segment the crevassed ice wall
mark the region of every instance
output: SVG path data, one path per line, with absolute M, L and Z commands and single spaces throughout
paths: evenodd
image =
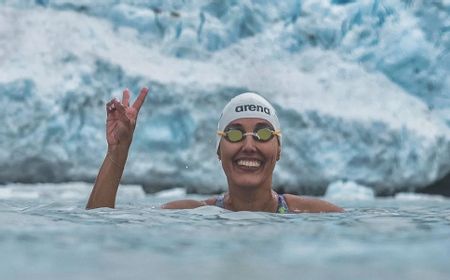
M 226 189 L 226 182 L 214 150 L 216 122 L 222 107 L 233 96 L 244 91 L 256 91 L 272 101 L 279 113 L 284 136 L 282 156 L 275 173 L 275 185 L 289 191 L 321 194 L 331 182 L 349 180 L 371 187 L 379 194 L 424 187 L 449 172 L 450 168 L 450 53 L 450 1 L 445 1 L 135 1 L 0 1 L 0 101 L 3 107 L 0 111 L 0 182 L 51 182 L 94 179 L 106 150 L 104 137 L 105 103 L 114 96 L 120 97 L 122 88 L 128 87 L 136 93 L 142 85 L 150 86 L 151 93 L 142 110 L 124 178 L 125 182 L 145 184 L 149 190 L 180 186 L 199 192 L 212 192 Z

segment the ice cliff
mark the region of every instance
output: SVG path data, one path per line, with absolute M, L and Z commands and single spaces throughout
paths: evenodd
M 78 180 L 93 181 L 106 151 L 104 136 L 105 103 L 114 96 L 120 97 L 122 88 L 129 87 L 136 94 L 141 86 L 150 86 L 151 93 L 142 110 L 124 177 L 124 182 L 144 184 L 149 191 L 182 186 L 191 191 L 206 193 L 225 190 L 226 181 L 214 151 L 216 123 L 221 109 L 232 96 L 244 91 L 256 91 L 270 100 L 278 111 L 284 136 L 282 155 L 275 173 L 275 186 L 294 193 L 321 194 L 332 182 L 349 181 L 370 187 L 379 195 L 424 188 L 450 172 L 450 1 L 368 1 L 255 1 L 69 1 L 59 0 L 21 1 L 5 0 L 0 2 L 0 120 L 0 182 L 56 182 Z

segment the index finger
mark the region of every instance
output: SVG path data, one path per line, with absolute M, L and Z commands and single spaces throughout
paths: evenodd
M 145 100 L 146 97 L 149 90 L 149 89 L 145 87 L 143 88 L 142 88 L 139 95 L 136 100 L 133 104 L 132 107 L 136 109 L 136 110 L 138 113 L 140 109 Z
M 123 105 L 128 107 L 129 105 L 130 93 L 128 88 L 126 88 L 123 92 L 122 103 Z

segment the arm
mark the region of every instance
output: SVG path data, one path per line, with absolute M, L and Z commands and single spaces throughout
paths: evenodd
M 297 213 L 310 213 L 333 212 L 344 212 L 344 209 L 328 202 L 320 199 L 308 197 L 293 195 L 289 194 L 285 194 L 286 201 L 288 204 L 290 211 Z
M 215 205 L 216 199 L 215 197 L 200 201 L 196 200 L 187 200 L 189 199 L 172 201 L 162 205 L 161 208 L 164 209 L 191 209 L 209 205 Z
M 114 209 L 117 190 L 121 179 L 128 155 L 129 148 L 131 144 L 134 131 L 136 124 L 138 114 L 148 92 L 148 88 L 143 88 L 134 104 L 130 108 L 129 103 L 130 94 L 127 88 L 123 93 L 122 103 L 115 99 L 106 104 L 107 115 L 106 132 L 106 136 L 108 144 L 108 150 L 95 182 L 94 186 L 86 206 L 87 209 L 102 207 L 110 207 Z

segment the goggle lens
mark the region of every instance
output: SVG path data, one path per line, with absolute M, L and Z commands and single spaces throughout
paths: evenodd
M 235 129 L 231 129 L 226 132 L 226 138 L 231 142 L 238 142 L 242 140 L 243 138 L 243 132 L 239 130 Z
M 264 128 L 257 130 L 256 133 L 259 138 L 260 141 L 266 141 L 270 140 L 273 136 L 273 131 L 268 128 Z
M 238 129 L 230 129 L 225 132 L 224 133 L 224 137 L 231 142 L 238 142 L 243 140 L 244 136 L 251 135 L 253 136 L 256 141 L 262 142 L 266 142 L 272 139 L 274 135 L 274 131 L 269 128 L 261 128 L 254 132 L 244 133 L 244 132 Z

